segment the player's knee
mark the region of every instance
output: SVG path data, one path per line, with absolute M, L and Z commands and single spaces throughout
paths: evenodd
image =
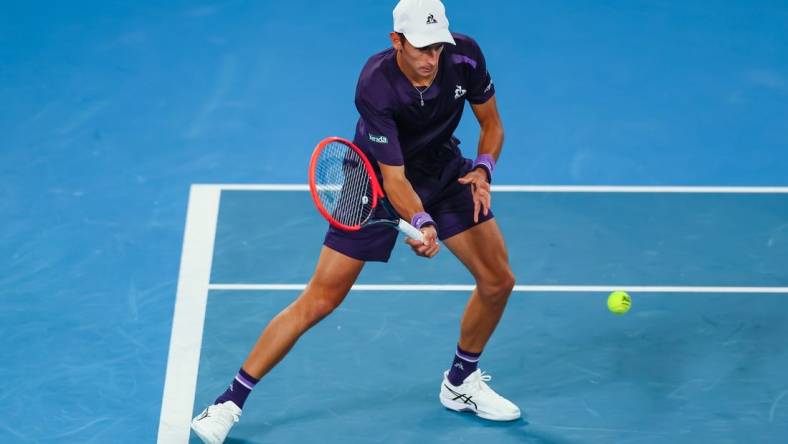
M 310 313 L 310 321 L 315 322 L 319 321 L 331 314 L 335 310 L 339 303 L 329 298 L 318 298 L 312 301 Z
M 310 286 L 306 300 L 307 309 L 306 314 L 307 321 L 310 325 L 318 322 L 332 313 L 340 304 L 344 297 L 345 293 L 337 289 L 332 289 L 319 286 Z
M 506 293 L 507 297 L 513 291 L 516 281 L 516 279 L 511 269 L 507 268 L 503 274 L 502 272 L 501 281 L 501 289 Z
M 515 277 L 511 270 L 507 268 L 498 272 L 486 279 L 478 283 L 479 293 L 485 300 L 486 302 L 497 305 L 502 305 L 506 303 L 515 285 Z

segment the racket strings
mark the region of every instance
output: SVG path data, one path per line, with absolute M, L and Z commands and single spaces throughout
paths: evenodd
M 315 168 L 315 184 L 320 202 L 324 209 L 339 223 L 350 226 L 359 226 L 369 219 L 372 213 L 373 191 L 370 178 L 363 160 L 353 149 L 342 143 L 332 142 L 323 148 L 318 158 Z

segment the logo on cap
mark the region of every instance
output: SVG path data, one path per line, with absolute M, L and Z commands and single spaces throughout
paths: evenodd
M 434 14 L 430 13 L 427 17 L 426 25 L 427 24 L 437 24 L 437 22 L 434 17 Z

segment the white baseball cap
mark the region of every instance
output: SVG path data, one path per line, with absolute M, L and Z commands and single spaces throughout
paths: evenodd
M 439 0 L 400 0 L 393 11 L 394 27 L 395 32 L 404 34 L 407 40 L 414 46 L 418 48 L 424 47 L 441 42 L 456 44 L 449 30 L 449 22 L 446 16 L 444 4 Z

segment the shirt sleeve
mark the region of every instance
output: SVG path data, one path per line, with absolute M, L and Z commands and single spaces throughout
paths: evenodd
M 355 104 L 364 124 L 363 129 L 366 134 L 359 134 L 364 140 L 364 144 L 377 161 L 387 165 L 399 166 L 404 164 L 404 159 L 399 141 L 397 128 L 391 107 L 387 105 L 386 97 L 375 97 L 371 88 L 365 88 L 360 84 L 357 90 Z M 389 88 L 380 88 L 379 91 L 387 91 Z
M 495 95 L 495 88 L 489 72 L 488 72 L 485 58 L 478 44 L 470 38 L 467 50 L 467 57 L 475 62 L 471 67 L 468 80 L 469 84 L 467 99 L 471 104 L 480 104 L 485 102 Z

